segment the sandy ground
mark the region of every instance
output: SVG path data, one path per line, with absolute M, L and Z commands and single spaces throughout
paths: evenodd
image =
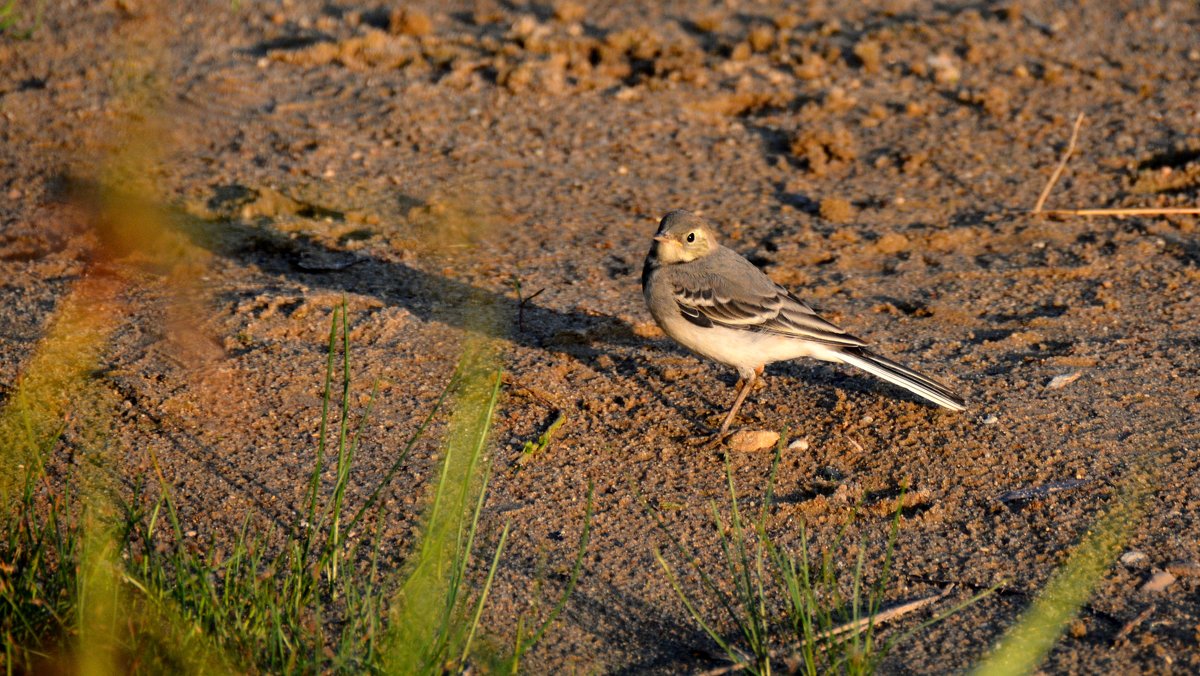
M 971 401 L 965 414 L 945 413 L 850 369 L 805 362 L 774 365 L 741 414 L 749 429 L 784 429 L 809 446 L 784 452 L 770 533 L 793 547 L 805 522 L 818 548 L 849 521 L 846 538 L 879 555 L 899 486 L 909 485 L 889 599 L 902 600 L 958 584 L 950 603 L 1003 580 L 1001 592 L 901 646 L 884 665 L 892 673 L 943 673 L 973 664 L 1014 620 L 1093 523 L 1132 483 L 1149 487 L 1123 550 L 1145 554 L 1114 565 L 1044 667 L 1050 672 L 1194 672 L 1200 668 L 1200 580 L 1183 574 L 1161 593 L 1139 591 L 1154 570 L 1200 558 L 1198 225 L 1195 217 L 1053 218 L 1029 214 L 1064 148 L 1077 113 L 1086 112 L 1075 153 L 1046 208 L 1196 206 L 1200 185 L 1200 12 L 1193 2 L 920 2 L 696 3 L 418 3 L 395 7 L 299 1 L 199 3 L 166 13 L 145 2 L 50 2 L 30 39 L 0 37 L 0 396 L 7 396 L 65 295 L 88 273 L 100 239 L 66 197 L 81 177 L 150 190 L 198 250 L 184 300 L 173 278 L 121 260 L 120 320 L 95 378 L 120 402 L 116 465 L 133 474 L 155 453 L 174 482 L 189 530 L 220 541 L 249 512 L 265 523 L 292 524 L 313 461 L 329 315 L 345 296 L 351 313 L 356 407 L 382 382 L 354 475 L 352 502 L 375 485 L 450 377 L 470 321 L 463 304 L 480 297 L 501 310 L 505 383 L 492 446 L 496 471 L 484 523 L 490 543 L 507 520 L 514 530 L 485 625 L 503 639 L 535 602 L 543 610 L 563 583 L 580 532 L 588 482 L 596 484 L 595 530 L 581 583 L 562 619 L 526 664 L 532 671 L 670 672 L 719 666 L 714 647 L 687 618 L 652 556 L 664 543 L 636 494 L 665 509 L 670 528 L 714 566 L 719 561 L 707 503 L 725 495 L 725 456 L 743 495 L 761 498 L 771 454 L 700 451 L 688 439 L 718 424 L 736 376 L 672 346 L 644 310 L 638 279 L 651 234 L 665 211 L 685 207 L 713 220 L 730 246 L 846 328 L 898 360 L 948 381 Z M 385 552 L 396 567 L 412 545 L 441 427 L 406 462 L 390 500 Z M 155 119 L 144 170 L 128 177 L 104 162 Z M 562 412 L 567 420 L 548 450 L 516 471 L 521 448 Z

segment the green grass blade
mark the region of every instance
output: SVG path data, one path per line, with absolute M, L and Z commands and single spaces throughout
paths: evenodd
M 367 499 L 349 523 L 348 529 L 353 529 L 370 509 L 377 503 L 384 489 L 390 485 L 391 481 L 406 461 L 410 453 L 417 443 L 421 439 L 436 415 L 441 409 L 450 393 L 458 386 L 460 374 L 457 370 L 440 394 L 432 407 L 411 437 L 406 441 L 405 445 L 378 485 L 372 490 Z
M 686 547 L 670 530 L 658 511 L 651 507 L 636 485 L 631 484 L 631 488 L 645 511 L 651 515 L 657 528 L 667 539 L 676 555 L 685 561 L 700 578 L 702 588 L 715 599 L 733 624 L 740 626 L 741 619 L 734 605 L 734 601 L 728 596 L 700 564 L 697 556 Z
M 470 624 L 470 628 L 465 640 L 459 661 L 459 665 L 466 665 L 472 643 L 477 631 L 482 615 L 484 607 L 493 583 L 495 574 L 510 530 L 510 524 L 506 524 L 503 529 L 497 546 L 483 587 L 480 593 Z
M 314 533 L 318 530 L 317 519 L 318 492 L 321 475 L 324 469 L 324 462 L 326 450 L 330 403 L 332 396 L 332 384 L 336 351 L 336 344 L 339 307 L 335 308 L 331 322 L 327 348 L 327 355 L 322 400 L 321 419 L 318 432 L 317 455 L 310 478 L 304 548 L 305 559 L 311 551 Z
M 488 345 L 477 343 L 468 347 L 461 361 L 462 378 L 451 420 L 440 471 L 425 522 L 424 532 L 411 569 L 393 602 L 385 649 L 381 655 L 383 670 L 393 673 L 418 673 L 441 667 L 440 660 L 458 629 L 455 618 L 462 574 L 470 553 L 467 541 L 479 514 L 466 509 L 484 477 L 477 475 L 498 400 L 500 382 L 499 371 L 493 367 L 494 358 Z
M 1053 575 L 1043 590 L 1014 626 L 1009 629 L 996 647 L 973 672 L 976 676 L 997 676 L 1001 674 L 1024 674 L 1032 672 L 1049 652 L 1067 626 L 1090 596 L 1114 560 L 1135 525 L 1140 512 L 1140 497 L 1127 486 L 1118 496 L 1116 503 L 1098 521 L 1085 537 L 1072 551 L 1067 560 Z
M 726 654 L 732 661 L 752 671 L 753 667 L 718 632 L 709 625 L 688 596 L 674 572 L 657 547 L 654 551 L 655 558 L 666 575 L 671 586 L 689 614 L 700 627 Z
M 341 546 L 341 510 L 346 486 L 349 480 L 349 470 L 352 459 L 352 449 L 348 447 L 347 439 L 350 413 L 351 368 L 346 300 L 343 295 L 340 330 L 343 357 L 342 362 L 342 382 L 339 412 L 336 476 L 333 500 L 331 511 L 331 530 L 325 554 L 328 558 L 330 581 L 337 580 Z

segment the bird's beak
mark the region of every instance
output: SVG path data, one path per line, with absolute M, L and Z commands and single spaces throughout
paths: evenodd
M 670 242 L 672 240 L 668 236 L 664 235 L 656 235 L 653 239 L 657 242 L 665 244 Z

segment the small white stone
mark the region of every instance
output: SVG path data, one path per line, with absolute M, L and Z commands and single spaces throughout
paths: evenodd
M 956 64 L 952 55 L 947 52 L 942 52 L 927 59 L 927 64 L 934 70 L 934 80 L 939 84 L 953 84 L 958 82 L 961 78 L 961 71 Z
M 1148 562 L 1148 556 L 1142 552 L 1135 550 L 1130 550 L 1121 555 L 1120 562 L 1127 567 L 1136 568 L 1145 566 Z
M 1082 372 L 1076 370 L 1075 372 L 1059 375 L 1050 380 L 1046 387 L 1049 389 L 1059 389 L 1077 380 L 1082 376 Z
M 623 87 L 615 92 L 614 98 L 619 101 L 625 102 L 635 100 L 641 97 L 639 93 L 634 87 Z
M 995 414 L 989 414 L 981 420 L 982 424 L 986 425 L 990 425 L 998 423 L 999 419 Z

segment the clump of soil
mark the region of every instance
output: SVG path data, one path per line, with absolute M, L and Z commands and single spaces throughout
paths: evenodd
M 858 152 L 853 134 L 847 129 L 839 126 L 829 130 L 800 130 L 791 142 L 790 148 L 793 155 L 802 160 L 809 172 L 816 176 L 821 177 L 832 171 L 843 169 L 858 158 Z
M 844 199 L 833 197 L 828 197 L 821 200 L 819 207 L 819 212 L 822 218 L 835 223 L 843 223 L 850 222 L 855 216 L 857 212 L 851 203 Z

